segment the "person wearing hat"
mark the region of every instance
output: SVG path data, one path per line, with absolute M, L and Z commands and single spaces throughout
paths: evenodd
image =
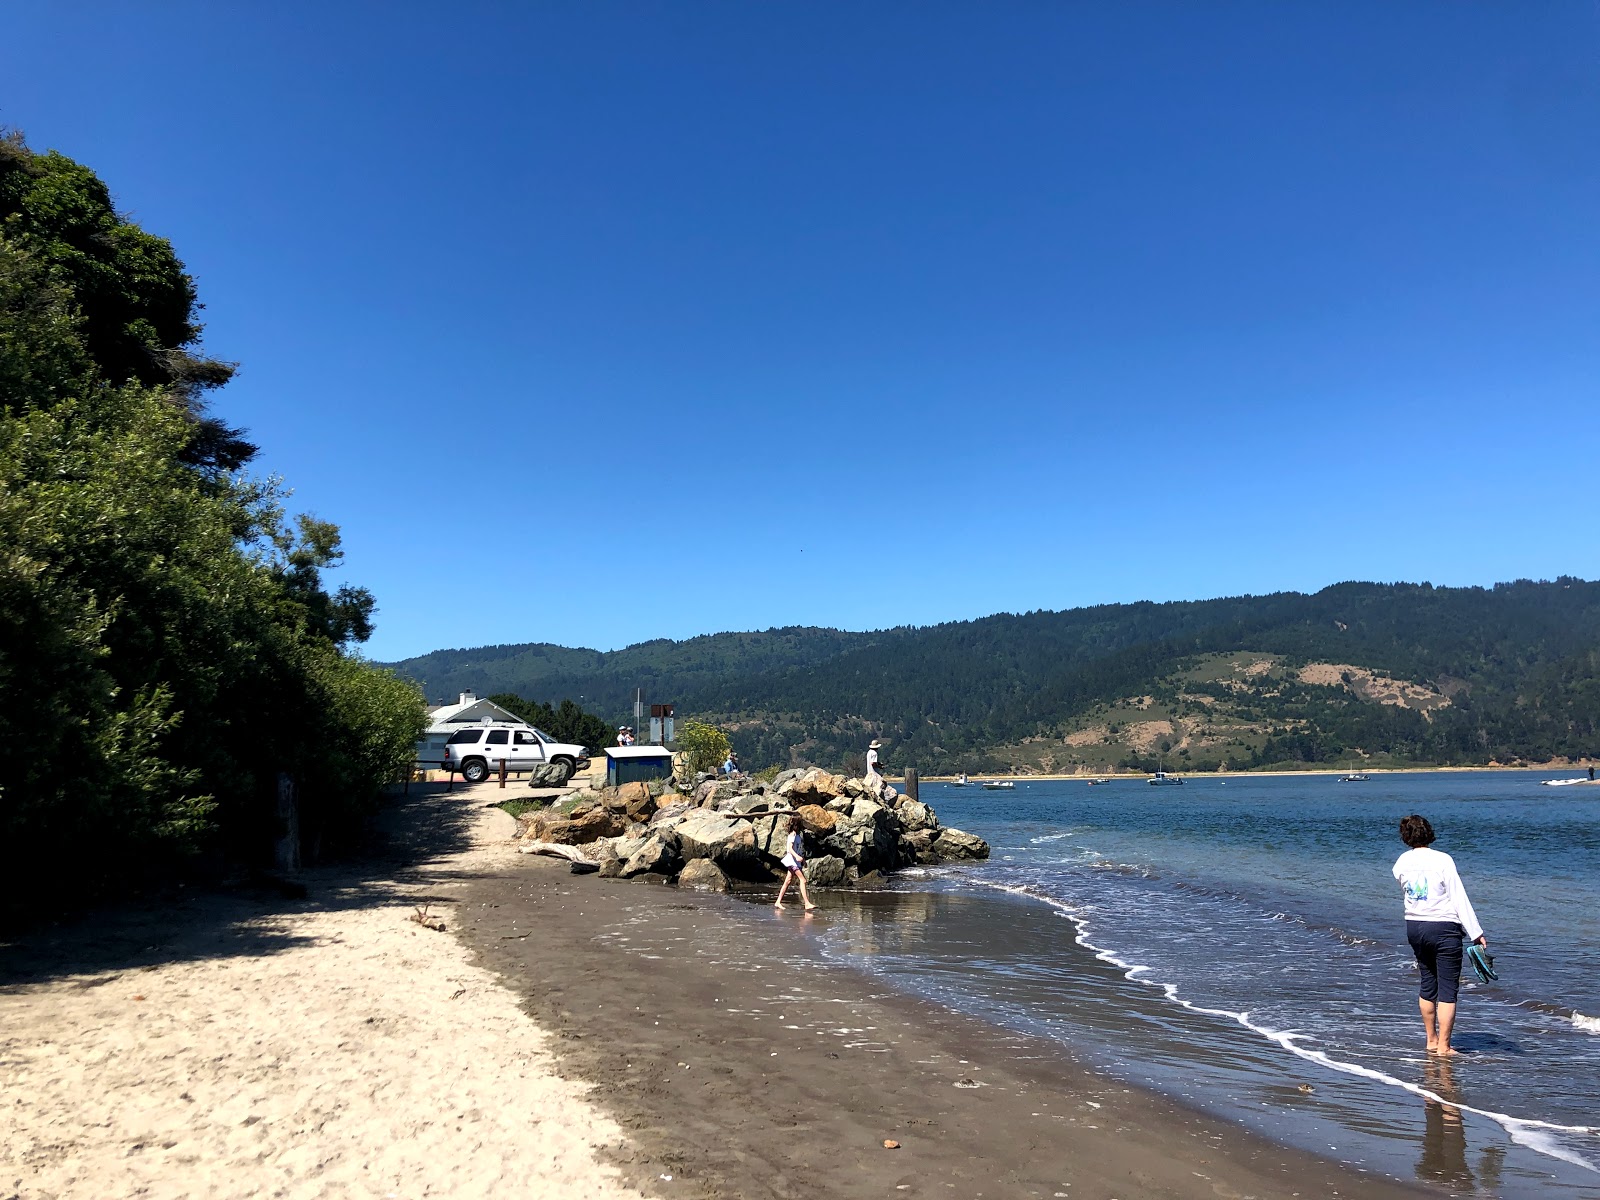
M 879 757 L 878 752 L 882 744 L 874 738 L 869 745 L 866 756 L 866 780 L 874 789 L 877 794 L 881 795 L 885 782 L 879 770 Z
M 616 744 L 620 747 L 631 745 L 631 740 L 629 734 L 628 727 L 623 726 L 618 727 L 617 740 Z

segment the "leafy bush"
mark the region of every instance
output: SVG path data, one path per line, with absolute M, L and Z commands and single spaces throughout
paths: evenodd
M 718 770 L 726 758 L 731 746 L 727 737 L 722 731 L 711 725 L 695 719 L 687 719 L 676 727 L 678 748 L 686 757 L 689 768 L 692 772 L 713 771 Z

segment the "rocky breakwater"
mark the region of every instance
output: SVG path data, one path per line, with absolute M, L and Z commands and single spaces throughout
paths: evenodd
M 558 805 L 523 815 L 523 852 L 550 852 L 596 868 L 604 876 L 675 883 L 679 886 L 720 891 L 776 883 L 783 875 L 781 860 L 792 815 L 803 820 L 808 885 L 821 888 L 870 886 L 902 867 L 987 859 L 990 846 L 979 837 L 941 825 L 933 808 L 866 781 L 811 769 L 784 771 L 768 784 L 748 777 L 702 776 L 683 785 L 632 783 L 620 788 L 582 791 Z

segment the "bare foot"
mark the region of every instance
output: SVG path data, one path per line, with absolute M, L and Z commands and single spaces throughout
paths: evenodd
M 818 907 L 814 904 L 806 904 L 804 907 L 807 912 L 815 910 Z
M 775 903 L 774 906 L 775 909 L 780 911 L 784 910 L 785 906 L 781 903 Z
M 1438 1049 L 1436 1042 L 1428 1042 L 1426 1046 L 1426 1052 L 1430 1054 L 1437 1053 Z
M 1452 1046 L 1446 1045 L 1436 1049 L 1435 1053 L 1445 1056 L 1456 1056 L 1458 1053 Z

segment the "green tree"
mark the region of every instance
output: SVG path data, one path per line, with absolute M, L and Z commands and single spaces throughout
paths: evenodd
M 676 740 L 680 751 L 685 754 L 689 768 L 692 772 L 716 771 L 726 758 L 730 748 L 729 739 L 721 730 L 705 722 L 688 718 L 676 727 Z
M 327 589 L 322 578 L 341 557 L 337 527 L 310 517 L 287 522 L 280 488 L 237 471 L 254 448 L 206 412 L 199 393 L 226 378 L 229 369 L 197 356 L 194 288 L 168 245 L 116 216 L 102 183 L 60 155 L 33 156 L 12 137 L 0 142 L 0 756 L 11 767 L 0 789 L 0 861 L 11 907 L 44 891 L 165 869 L 202 847 L 260 859 L 278 835 L 275 796 L 280 773 L 302 781 L 302 825 L 313 848 L 351 832 L 379 789 L 409 756 L 425 714 L 416 689 L 349 653 L 371 631 L 372 597 L 361 588 Z

